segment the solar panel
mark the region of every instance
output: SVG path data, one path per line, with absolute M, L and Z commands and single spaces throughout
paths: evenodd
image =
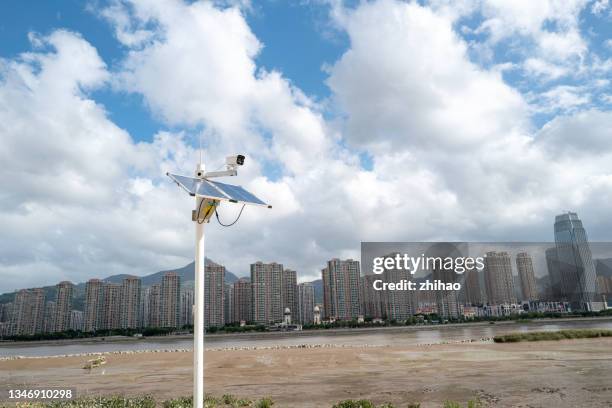
M 208 180 L 208 182 L 215 186 L 227 195 L 231 197 L 231 200 L 235 201 L 261 205 L 268 205 L 262 201 L 254 195 L 249 192 L 240 186 L 232 185 Z
M 242 188 L 243 187 L 218 182 L 214 182 L 207 179 L 203 179 L 184 176 L 167 173 L 167 175 L 189 194 L 193 196 L 200 196 L 218 200 L 222 200 L 241 203 L 268 206 L 268 205 L 254 195 Z

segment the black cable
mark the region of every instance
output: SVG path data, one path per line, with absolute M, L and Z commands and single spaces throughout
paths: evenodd
M 240 218 L 243 211 L 245 207 L 245 205 L 244 203 L 237 217 L 232 223 L 228 224 L 224 224 L 221 222 L 217 211 L 215 207 L 215 213 L 217 220 L 219 223 L 221 225 L 225 227 L 229 227 L 234 225 Z

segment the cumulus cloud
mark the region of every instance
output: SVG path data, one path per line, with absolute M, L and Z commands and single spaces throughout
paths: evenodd
M 135 144 L 128 134 L 109 120 L 103 107 L 87 97 L 87 91 L 104 86 L 110 74 L 94 48 L 76 33 L 59 30 L 46 37 L 36 36 L 35 51 L 22 54 L 15 60 L 1 60 L 0 103 L 0 159 L 4 167 L 4 176 L 0 182 L 0 212 L 2 252 L 0 267 L 5 291 L 30 285 L 52 284 L 63 278 L 79 281 L 88 276 L 102 276 L 129 271 L 142 273 L 153 267 L 174 265 L 185 252 L 177 249 L 187 244 L 176 215 L 179 208 L 189 208 L 173 198 L 159 178 L 164 168 L 180 167 L 181 156 L 193 157 L 193 151 L 183 143 L 179 135 L 159 134 L 151 144 Z
M 224 230 L 214 223 L 208 225 L 207 255 L 243 276 L 255 260 L 283 262 L 306 279 L 315 279 L 327 258 L 358 256 L 359 241 L 374 240 L 551 239 L 552 216 L 565 209 L 577 209 L 596 236 L 609 227 L 602 198 L 610 196 L 612 152 L 602 147 L 611 127 L 609 111 L 589 110 L 560 93 L 549 98 L 570 107 L 539 131 L 531 122 L 533 100 L 503 80 L 503 69 L 485 67 L 470 59 L 470 44 L 456 31 L 458 16 L 474 12 L 468 1 L 459 12 L 450 1 L 431 6 L 388 0 L 361 3 L 355 8 L 333 7 L 333 24 L 347 35 L 351 44 L 329 68 L 330 100 L 321 106 L 295 86 L 282 73 L 259 68 L 255 59 L 263 46 L 245 21 L 243 3 L 131 1 L 113 3 L 99 12 L 110 24 L 127 53 L 109 70 L 92 45 L 75 33 L 59 30 L 48 36 L 32 35 L 32 51 L 0 63 L 0 158 L 10 173 L 1 183 L 0 272 L 4 289 L 52 283 L 65 278 L 77 281 L 119 273 L 147 273 L 188 263 L 192 257 L 192 226 L 188 216 L 194 202 L 163 177 L 167 170 L 190 174 L 197 159 L 190 133 L 160 132 L 149 142 L 135 142 L 126 131 L 115 125 L 89 92 L 102 87 L 141 95 L 153 115 L 172 128 L 201 128 L 208 168 L 218 168 L 227 153 L 246 153 L 247 161 L 237 181 L 274 205 L 274 210 L 247 209 L 235 228 Z M 570 55 L 581 56 L 583 43 L 571 36 L 574 8 L 581 4 L 539 6 L 529 15 L 512 8 L 506 21 L 495 22 L 505 5 L 490 1 L 486 30 L 496 42 L 516 32 L 539 39 L 533 53 L 547 63 L 558 58 L 539 47 L 547 41 L 541 33 L 543 16 L 557 15 L 565 37 L 579 45 Z M 226 223 L 238 214 L 239 206 L 223 205 L 220 215 Z M 371 171 L 361 167 L 359 156 L 363 152 L 373 159 Z M 551 70 L 545 65 L 532 64 L 535 70 Z

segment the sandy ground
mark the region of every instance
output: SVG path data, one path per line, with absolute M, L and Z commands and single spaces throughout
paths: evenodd
M 365 347 L 223 351 L 206 351 L 206 374 L 207 392 L 219 395 L 227 393 L 252 398 L 271 395 L 279 407 L 329 407 L 334 402 L 349 398 L 368 398 L 380 403 L 392 402 L 404 407 L 408 402 L 420 402 L 422 407 L 438 407 L 446 400 L 466 401 L 477 397 L 490 406 L 501 407 L 612 407 L 612 339 L 597 339 L 507 344 L 477 343 L 403 347 L 363 348 Z M 162 353 L 147 352 L 127 355 L 112 354 L 107 356 L 107 365 L 89 372 L 81 368 L 90 357 L 69 357 L 0 361 L 0 386 L 5 389 L 14 386 L 76 386 L 79 394 L 133 394 L 150 393 L 162 399 L 191 394 L 192 354 L 188 352 Z

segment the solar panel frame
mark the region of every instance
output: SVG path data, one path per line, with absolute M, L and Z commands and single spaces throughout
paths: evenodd
M 191 196 L 199 196 L 217 200 L 228 201 L 238 203 L 271 207 L 257 197 L 240 186 L 217 182 L 206 179 L 196 178 L 168 173 L 167 174 L 170 178 Z
M 266 206 L 267 204 L 254 195 L 243 188 L 244 187 L 214 181 L 206 180 L 210 183 L 221 190 L 224 193 L 231 197 L 230 201 L 244 202 L 257 205 L 262 205 Z

